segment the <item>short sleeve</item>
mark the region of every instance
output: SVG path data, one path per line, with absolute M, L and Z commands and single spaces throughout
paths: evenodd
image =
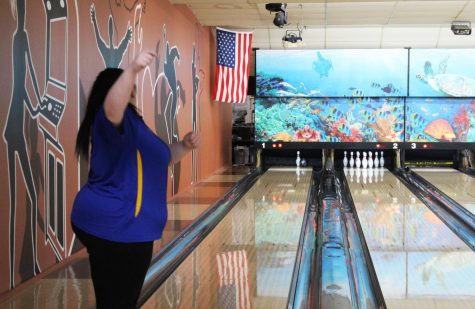
M 95 130 L 104 138 L 120 141 L 130 140 L 131 136 L 133 133 L 133 127 L 131 124 L 130 113 L 129 108 L 125 109 L 120 131 L 105 115 L 104 107 L 102 105 L 97 112 L 94 124 Z

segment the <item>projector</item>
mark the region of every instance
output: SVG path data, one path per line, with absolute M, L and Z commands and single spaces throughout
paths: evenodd
M 296 43 L 299 41 L 302 41 L 302 39 L 300 31 L 298 33 L 296 32 L 287 30 L 285 35 L 283 36 L 282 40 L 288 42 L 295 44 Z
M 455 36 L 456 35 L 471 35 L 471 31 L 472 31 L 471 27 L 471 23 L 468 21 L 453 21 L 451 25 L 451 29 Z

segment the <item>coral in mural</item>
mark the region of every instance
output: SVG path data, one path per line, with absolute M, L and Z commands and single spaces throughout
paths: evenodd
M 386 98 L 384 100 L 364 98 L 357 103 L 353 98 L 345 99 L 328 99 L 292 98 L 261 98 L 256 101 L 256 136 L 259 141 L 274 140 L 286 141 L 331 142 L 392 142 L 402 140 L 404 117 L 402 101 Z
M 302 129 L 298 129 L 294 134 L 294 140 L 297 141 L 312 142 L 316 142 L 320 140 L 320 136 L 319 132 L 313 129 L 307 124 Z

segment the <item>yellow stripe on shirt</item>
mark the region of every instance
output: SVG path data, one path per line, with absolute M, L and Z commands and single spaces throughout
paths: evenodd
M 139 150 L 137 150 L 137 186 L 138 184 L 137 191 L 137 195 L 135 213 L 135 217 L 137 217 L 141 209 L 142 203 L 142 195 L 143 177 L 142 164 L 142 160 L 141 155 Z

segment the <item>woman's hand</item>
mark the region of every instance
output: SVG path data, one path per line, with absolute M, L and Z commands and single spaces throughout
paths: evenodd
M 150 50 L 145 50 L 138 54 L 134 60 L 131 65 L 132 69 L 135 73 L 137 73 L 144 69 L 145 67 L 149 65 L 156 56 L 156 53 Z
M 183 139 L 183 143 L 186 148 L 191 149 L 189 150 L 195 149 L 199 146 L 200 142 L 200 138 L 198 134 L 194 132 L 190 132 L 186 134 Z
M 178 162 L 190 151 L 197 148 L 200 143 L 200 138 L 198 134 L 194 132 L 190 132 L 185 135 L 181 141 L 173 144 L 169 145 L 171 154 L 171 158 L 169 164 L 172 165 Z

